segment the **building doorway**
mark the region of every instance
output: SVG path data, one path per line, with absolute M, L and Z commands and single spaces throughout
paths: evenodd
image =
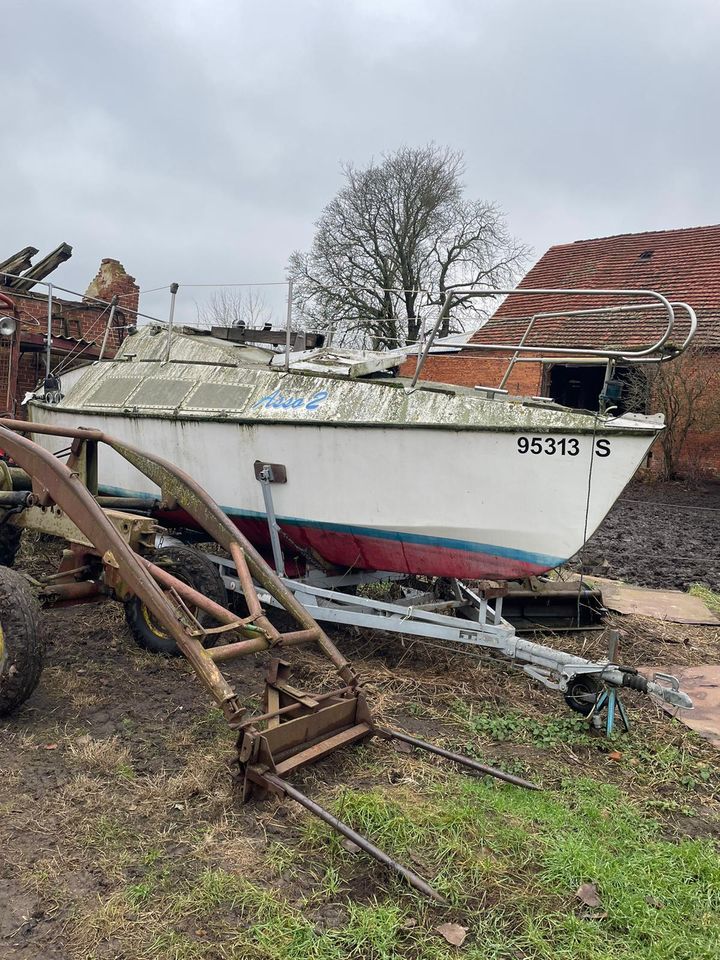
M 558 403 L 571 408 L 593 411 L 598 411 L 605 377 L 605 363 L 597 364 L 553 364 L 548 370 L 548 395 Z M 615 404 L 619 415 L 627 411 L 630 397 L 629 385 L 633 376 L 632 367 L 616 367 L 614 378 L 624 383 L 621 396 Z

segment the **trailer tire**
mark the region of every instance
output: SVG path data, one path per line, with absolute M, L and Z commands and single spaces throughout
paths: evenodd
M 45 654 L 45 635 L 42 626 L 42 614 L 40 604 L 26 580 L 19 574 L 5 567 L 0 567 L 0 716 L 7 716 L 28 699 L 38 684 L 43 669 Z
M 0 527 L 0 566 L 9 567 L 14 566 L 15 561 L 21 542 L 23 530 L 8 523 L 3 523 Z
M 579 674 L 569 681 L 567 690 L 564 695 L 565 700 L 570 709 L 587 717 L 593 709 L 598 696 L 603 690 L 603 683 L 592 675 L 584 674 Z
M 224 583 L 216 567 L 201 551 L 182 545 L 174 545 L 157 549 L 152 559 L 155 564 L 164 568 L 175 577 L 220 605 L 227 607 L 228 599 Z M 175 642 L 154 619 L 144 603 L 139 597 L 132 597 L 124 603 L 126 620 L 137 644 L 148 651 L 169 656 L 177 656 L 181 653 Z M 193 611 L 201 625 L 205 626 L 214 623 L 213 618 L 206 613 Z M 202 641 L 205 647 L 214 646 L 215 636 L 209 635 Z

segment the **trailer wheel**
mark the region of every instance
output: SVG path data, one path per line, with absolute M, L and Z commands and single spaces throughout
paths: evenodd
M 598 696 L 603 691 L 603 683 L 590 674 L 579 674 L 570 681 L 564 696 L 567 705 L 573 710 L 585 716 L 589 715 L 595 704 Z
M 200 551 L 181 545 L 174 545 L 158 549 L 152 559 L 155 564 L 164 568 L 175 577 L 220 605 L 227 606 L 227 593 L 222 579 L 215 565 Z M 151 652 L 177 657 L 180 652 L 175 642 L 155 619 L 142 600 L 136 596 L 125 602 L 125 616 L 134 638 L 139 646 Z M 204 612 L 192 610 L 201 625 L 206 626 L 214 623 L 213 618 Z M 206 647 L 214 645 L 215 637 L 211 634 L 202 641 Z
M 3 523 L 0 527 L 0 566 L 11 567 L 14 565 L 17 553 L 20 547 L 23 530 L 8 523 Z
M 38 684 L 44 663 L 45 649 L 45 636 L 41 624 L 41 607 L 26 580 L 17 573 L 9 569 L 0 567 L 0 716 L 8 715 L 28 699 Z

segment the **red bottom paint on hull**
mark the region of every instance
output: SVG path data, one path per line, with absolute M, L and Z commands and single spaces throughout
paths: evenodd
M 282 523 L 281 541 L 289 577 L 303 575 L 305 563 L 302 552 L 314 554 L 327 563 L 346 570 L 355 569 L 463 579 L 479 579 L 484 578 L 504 580 L 522 579 L 543 573 L 549 567 L 519 559 L 425 543 L 416 543 L 349 532 Z M 272 558 L 269 531 L 265 520 L 233 516 L 231 520 L 243 534 L 271 564 Z M 186 514 L 163 515 L 164 521 L 185 526 L 193 526 Z

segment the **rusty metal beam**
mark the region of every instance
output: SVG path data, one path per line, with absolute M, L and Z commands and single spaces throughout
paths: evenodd
M 138 449 L 133 445 L 110 436 L 97 429 L 69 428 L 7 420 L 3 422 L 11 429 L 34 434 L 78 438 L 106 443 L 160 488 L 165 499 L 176 501 L 195 521 L 205 531 L 231 554 L 241 575 L 246 562 L 252 577 L 265 587 L 304 630 L 318 630 L 316 643 L 334 665 L 345 683 L 358 684 L 357 673 L 310 614 L 279 579 L 273 570 L 200 485 L 185 472 L 165 459 Z M 240 583 L 251 600 L 256 595 L 250 576 Z
M 165 588 L 174 590 L 187 602 L 209 614 L 221 623 L 241 628 L 245 625 L 244 621 L 236 616 L 228 609 L 212 600 L 182 581 L 175 577 L 166 570 L 143 557 L 139 557 L 140 561 L 158 582 Z
M 139 557 L 124 540 L 77 476 L 68 469 L 66 465 L 42 447 L 20 436 L 6 425 L 0 425 L 0 445 L 20 467 L 41 484 L 54 502 L 60 507 L 100 553 L 104 561 L 122 565 L 122 577 L 132 591 L 141 598 L 157 621 L 162 625 L 189 661 L 200 679 L 214 698 L 230 715 L 235 716 L 242 710 L 233 689 L 198 641 L 189 635 L 179 622 L 175 611 L 161 589 L 143 565 Z
M 376 733 L 384 738 L 399 740 L 442 757 L 474 771 L 484 774 L 527 789 L 536 790 L 541 789 L 538 785 L 494 768 L 482 764 L 467 756 L 449 751 L 430 743 L 421 740 L 399 731 L 383 728 L 376 728 Z

